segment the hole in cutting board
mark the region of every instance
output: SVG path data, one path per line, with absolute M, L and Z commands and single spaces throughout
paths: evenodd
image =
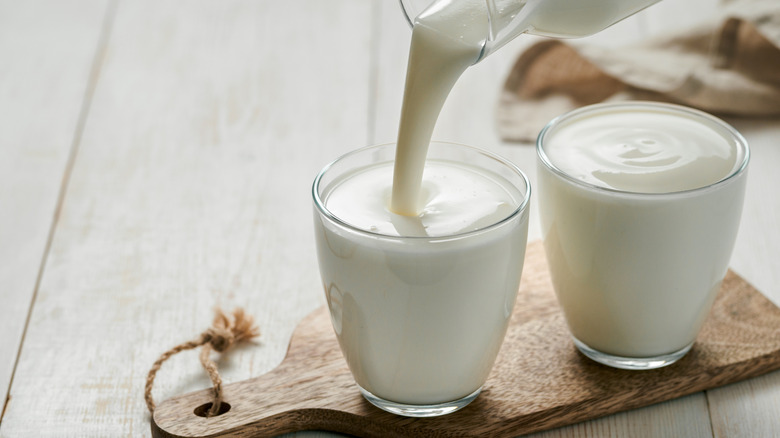
M 207 414 L 213 403 L 210 402 L 197 407 L 194 410 L 194 414 L 201 417 L 207 417 Z M 219 410 L 215 416 L 219 416 L 229 411 L 231 407 L 228 403 L 222 402 Z

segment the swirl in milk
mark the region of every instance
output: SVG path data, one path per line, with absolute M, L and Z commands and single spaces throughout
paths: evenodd
M 687 117 L 656 111 L 644 111 L 622 108 L 598 113 L 597 117 L 575 117 L 559 126 L 551 140 L 545 147 L 545 153 L 557 168 L 575 178 L 593 185 L 622 191 L 642 193 L 666 193 L 683 191 L 711 185 L 723 179 L 734 170 L 738 160 L 737 150 L 728 137 L 713 129 L 702 129 L 701 123 Z
M 336 216 L 356 227 L 371 232 L 390 236 L 429 237 L 451 236 L 478 230 L 496 223 L 510 216 L 522 201 L 522 195 L 505 182 L 498 181 L 487 174 L 466 164 L 446 163 L 430 159 L 421 186 L 420 198 L 423 206 L 416 216 L 400 215 L 390 211 L 392 163 L 365 168 L 348 175 L 338 183 L 326 201 L 329 210 Z

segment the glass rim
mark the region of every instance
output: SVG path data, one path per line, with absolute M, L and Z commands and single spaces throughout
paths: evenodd
M 652 197 L 656 198 L 665 197 L 685 196 L 713 189 L 729 182 L 745 172 L 750 159 L 750 149 L 746 140 L 743 135 L 727 122 L 704 111 L 681 105 L 661 102 L 645 101 L 629 101 L 625 102 L 600 103 L 584 106 L 570 111 L 556 117 L 546 124 L 537 137 L 536 144 L 536 152 L 540 162 L 557 176 L 578 186 L 597 192 L 605 192 L 616 195 L 639 197 Z M 555 128 L 564 122 L 586 113 L 615 108 L 647 108 L 665 110 L 672 114 L 685 114 L 698 121 L 713 124 L 724 130 L 737 145 L 738 152 L 742 152 L 742 161 L 735 164 L 734 168 L 722 178 L 710 184 L 683 190 L 664 192 L 647 192 L 618 189 L 590 183 L 574 177 L 556 166 L 545 152 L 543 144 L 546 137 Z
M 430 145 L 434 144 L 460 148 L 475 152 L 485 157 L 493 160 L 506 167 L 521 178 L 525 186 L 525 190 L 518 190 L 523 197 L 518 206 L 508 215 L 497 221 L 474 230 L 439 236 L 402 236 L 370 231 L 348 223 L 332 213 L 327 207 L 320 196 L 318 189 L 325 174 L 335 165 L 351 157 L 370 150 L 383 148 L 396 145 L 396 142 L 364 146 L 341 155 L 324 166 L 316 176 L 312 185 L 312 197 L 317 211 L 331 221 L 353 232 L 378 238 L 393 240 L 412 240 L 443 241 L 459 239 L 482 233 L 501 226 L 527 211 L 530 202 L 531 192 L 531 184 L 524 172 L 517 166 L 506 158 L 483 149 L 459 143 L 444 141 L 431 141 Z

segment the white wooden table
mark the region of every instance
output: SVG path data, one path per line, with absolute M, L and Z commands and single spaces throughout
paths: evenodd
M 410 33 L 394 0 L 190 0 L 0 0 L 0 401 L 7 395 L 0 425 L 0 437 L 56 437 L 149 436 L 149 418 L 142 396 L 145 374 L 160 352 L 199 333 L 209 324 L 214 306 L 244 306 L 257 320 L 263 333 L 258 343 L 237 350 L 218 362 L 226 382 L 238 381 L 270 371 L 282 360 L 292 331 L 300 319 L 324 302 L 317 270 L 311 226 L 310 184 L 316 172 L 335 156 L 364 145 L 395 140 Z M 780 436 L 780 371 L 766 376 L 676 400 L 541 434 L 545 436 Z M 748 138 L 753 152 L 746 206 L 732 266 L 777 304 L 780 297 L 780 120 L 730 120 Z M 469 71 L 457 85 L 442 114 L 434 137 L 485 147 L 510 158 L 535 179 L 533 147 L 500 142 L 494 127 L 494 109 L 502 82 L 517 54 L 533 40 L 521 37 Z M 666 29 L 689 25 L 715 11 L 715 0 L 668 0 L 592 38 L 594 43 L 617 44 L 653 35 Z M 181 353 L 163 366 L 155 390 L 157 401 L 210 385 L 193 353 Z M 536 217 L 532 214 L 531 239 L 540 238 Z

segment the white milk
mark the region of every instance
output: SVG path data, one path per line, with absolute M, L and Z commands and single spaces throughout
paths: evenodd
M 477 391 L 485 381 L 501 345 L 514 304 L 521 274 L 527 234 L 528 213 L 517 209 L 526 205 L 524 190 L 489 168 L 471 165 L 476 161 L 470 154 L 458 162 L 429 157 L 423 187 L 425 207 L 418 217 L 407 217 L 389 212 L 393 145 L 385 145 L 388 159 L 378 164 L 367 164 L 339 170 L 321 191 L 322 201 L 335 220 L 318 213 L 315 225 L 320 269 L 335 330 L 345 357 L 356 381 L 363 389 L 386 400 L 411 405 L 437 404 L 461 399 Z M 433 144 L 430 151 L 434 156 L 440 146 Z
M 541 220 L 547 255 L 556 292 L 573 336 L 591 348 L 614 356 L 647 357 L 669 354 L 690 346 L 700 329 L 724 277 L 737 232 L 744 191 L 747 150 L 738 134 L 715 119 L 678 106 L 642 104 L 598 105 L 567 117 L 541 135 L 538 181 Z

